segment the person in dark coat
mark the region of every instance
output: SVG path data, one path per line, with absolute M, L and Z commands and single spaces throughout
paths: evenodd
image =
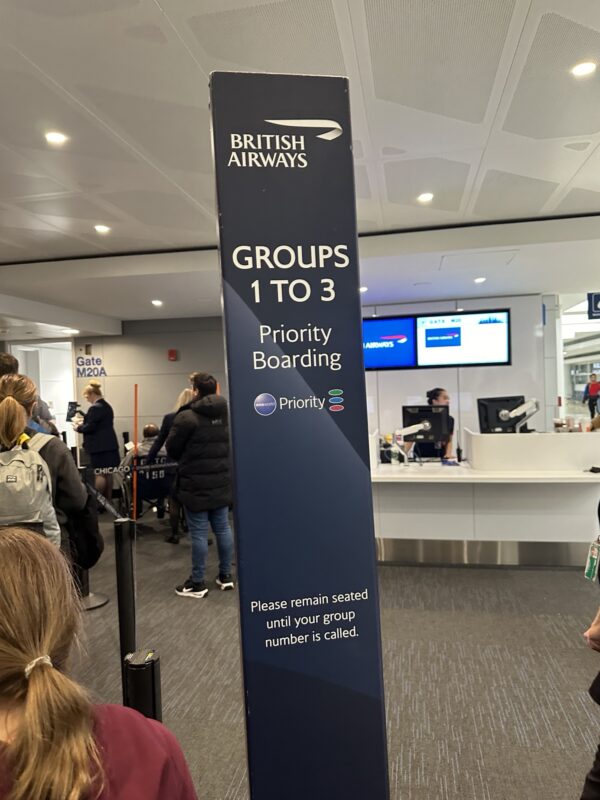
M 73 427 L 75 431 L 83 434 L 83 446 L 90 459 L 91 466 L 95 471 L 95 488 L 110 502 L 112 498 L 113 479 L 110 470 L 119 466 L 120 460 L 118 440 L 113 427 L 114 415 L 112 408 L 103 397 L 101 385 L 98 381 L 93 380 L 84 388 L 83 396 L 90 403 L 90 407 L 83 417 L 83 422 L 74 420 Z
M 179 411 L 174 420 L 166 442 L 167 455 L 178 462 L 177 495 L 184 508 L 188 527 L 192 541 L 192 575 L 181 585 L 176 587 L 176 594 L 187 597 L 202 598 L 209 592 L 205 582 L 205 565 L 208 548 L 208 528 L 210 523 L 216 538 L 219 555 L 219 575 L 216 581 L 221 590 L 234 589 L 232 573 L 233 538 L 229 523 L 228 513 L 232 500 L 229 439 L 228 411 L 226 398 L 216 394 L 217 384 L 215 378 L 207 373 L 194 373 L 193 380 L 194 399 L 189 407 Z

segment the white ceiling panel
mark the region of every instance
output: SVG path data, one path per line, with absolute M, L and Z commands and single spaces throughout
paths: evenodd
M 203 0 L 0 0 L 0 102 L 6 111 L 0 121 L 0 263 L 139 250 L 215 246 L 216 233 L 207 90 L 210 70 L 221 68 L 349 75 L 350 84 L 359 230 L 368 233 L 476 222 L 600 211 L 600 73 L 579 81 L 568 72 L 576 62 L 600 59 L 600 2 L 593 0 Z M 61 150 L 48 147 L 43 134 L 52 127 L 71 137 Z M 111 236 L 98 237 L 92 229 L 96 221 L 111 225 Z M 429 206 L 418 205 L 415 197 L 428 190 L 435 195 Z
M 30 11 L 43 17 L 57 17 L 61 19 L 84 16 L 88 17 L 128 7 L 138 6 L 141 0 L 52 0 L 48 2 L 44 0 L 4 0 L 6 5 L 10 5 Z
M 557 14 L 546 14 L 541 17 L 538 29 L 524 69 L 518 83 L 504 127 L 507 131 L 537 139 L 557 138 L 595 134 L 600 131 L 600 105 L 598 101 L 600 90 L 600 73 L 579 80 L 570 75 L 570 69 L 578 63 L 588 61 L 600 62 L 600 32 Z
M 558 184 L 548 181 L 498 170 L 489 170 L 485 176 L 477 198 L 474 210 L 476 215 L 490 219 L 496 217 L 502 219 L 525 217 L 532 217 L 538 215 L 545 204 L 557 188 Z
M 117 218 L 104 208 L 82 196 L 75 196 L 59 195 L 43 199 L 25 200 L 19 202 L 19 207 L 38 215 L 73 218 L 79 220 L 89 220 L 97 222 L 115 221 Z
M 426 205 L 427 209 L 436 209 L 448 211 L 458 211 L 461 205 L 470 169 L 469 164 L 443 158 L 430 158 L 426 159 L 390 161 L 385 162 L 384 167 L 389 202 L 409 205 L 413 204 L 418 208 L 425 208 L 417 202 L 417 197 L 425 191 L 434 194 L 433 200 Z
M 18 174 L 12 174 L 0 172 L 0 200 L 10 198 L 15 198 L 55 193 L 65 189 L 57 181 L 42 175 Z
M 141 191 L 132 190 L 100 195 L 103 199 L 132 217 L 148 225 L 166 228 L 178 228 L 192 230 L 210 227 L 212 223 L 201 213 L 197 207 L 182 196 L 174 193 Z
M 375 96 L 379 99 L 472 123 L 481 123 L 485 116 L 515 5 L 517 0 L 447 0 L 437 3 L 424 0 L 406 0 L 399 2 L 384 0 L 364 0 L 373 69 Z M 464 84 L 464 75 L 471 77 L 467 91 Z
M 236 64 L 247 70 L 335 75 L 346 73 L 334 11 L 334 3 L 330 0 L 279 0 L 271 3 L 239 4 L 237 8 L 195 14 L 187 19 L 187 25 L 201 47 L 200 62 L 207 73 L 214 68 L 215 59 L 220 63 Z
M 210 138 L 202 133 L 209 130 L 209 114 L 208 109 L 146 97 L 141 97 L 115 90 L 83 85 L 76 86 L 81 96 L 89 100 L 91 106 L 122 131 L 124 135 L 134 141 L 151 157 L 157 159 L 164 167 L 202 172 L 210 172 L 212 168 Z
M 593 213 L 597 211 L 600 206 L 600 192 L 583 189 L 572 189 L 565 197 L 557 208 L 560 213 L 570 214 L 585 213 Z
M 44 133 L 49 130 L 76 131 L 69 144 L 69 150 L 75 154 L 87 155 L 116 162 L 131 160 L 132 156 L 100 127 L 95 124 L 64 96 L 54 90 L 50 84 L 24 72 L 2 71 L 0 83 L 0 103 L 4 109 L 11 109 L 11 113 L 2 114 L 2 142 L 23 148 L 38 148 L 45 147 Z

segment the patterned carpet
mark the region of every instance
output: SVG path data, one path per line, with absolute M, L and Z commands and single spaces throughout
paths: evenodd
M 380 567 L 383 641 L 392 800 L 577 800 L 600 735 L 600 711 L 587 696 L 587 687 L 600 667 L 600 655 L 586 650 L 580 635 L 600 603 L 600 593 L 574 571 L 390 567 Z M 139 645 L 156 647 L 161 655 L 164 720 L 182 742 L 201 800 L 247 800 L 246 772 L 236 593 L 213 591 L 202 601 L 176 597 L 172 588 L 189 574 L 190 543 L 171 546 L 162 541 L 162 523 L 141 526 L 137 552 Z M 109 540 L 106 554 L 91 576 L 92 590 L 111 596 L 109 605 L 86 614 L 86 641 L 75 671 L 101 702 L 120 702 L 120 691 L 114 564 L 109 525 L 105 525 Z

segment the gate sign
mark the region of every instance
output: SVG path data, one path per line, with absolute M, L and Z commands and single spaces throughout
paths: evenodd
M 101 357 L 97 357 L 86 355 L 79 355 L 76 359 L 76 378 L 89 378 L 108 377 Z
M 588 319 L 600 319 L 600 292 L 596 293 L 588 293 Z
M 227 358 L 230 391 L 237 544 L 251 800 L 388 800 L 388 784 L 378 598 L 368 445 L 348 87 L 344 78 L 217 72 L 211 75 L 211 102 L 216 169 Z

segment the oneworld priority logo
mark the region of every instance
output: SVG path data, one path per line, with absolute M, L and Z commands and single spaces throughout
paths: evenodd
M 269 393 L 261 393 L 254 399 L 254 408 L 257 413 L 262 416 L 270 416 L 276 411 L 278 403 L 275 397 Z
M 344 410 L 344 394 L 343 390 L 338 388 L 329 390 L 328 394 L 329 396 L 328 400 L 330 412 L 339 412 Z

